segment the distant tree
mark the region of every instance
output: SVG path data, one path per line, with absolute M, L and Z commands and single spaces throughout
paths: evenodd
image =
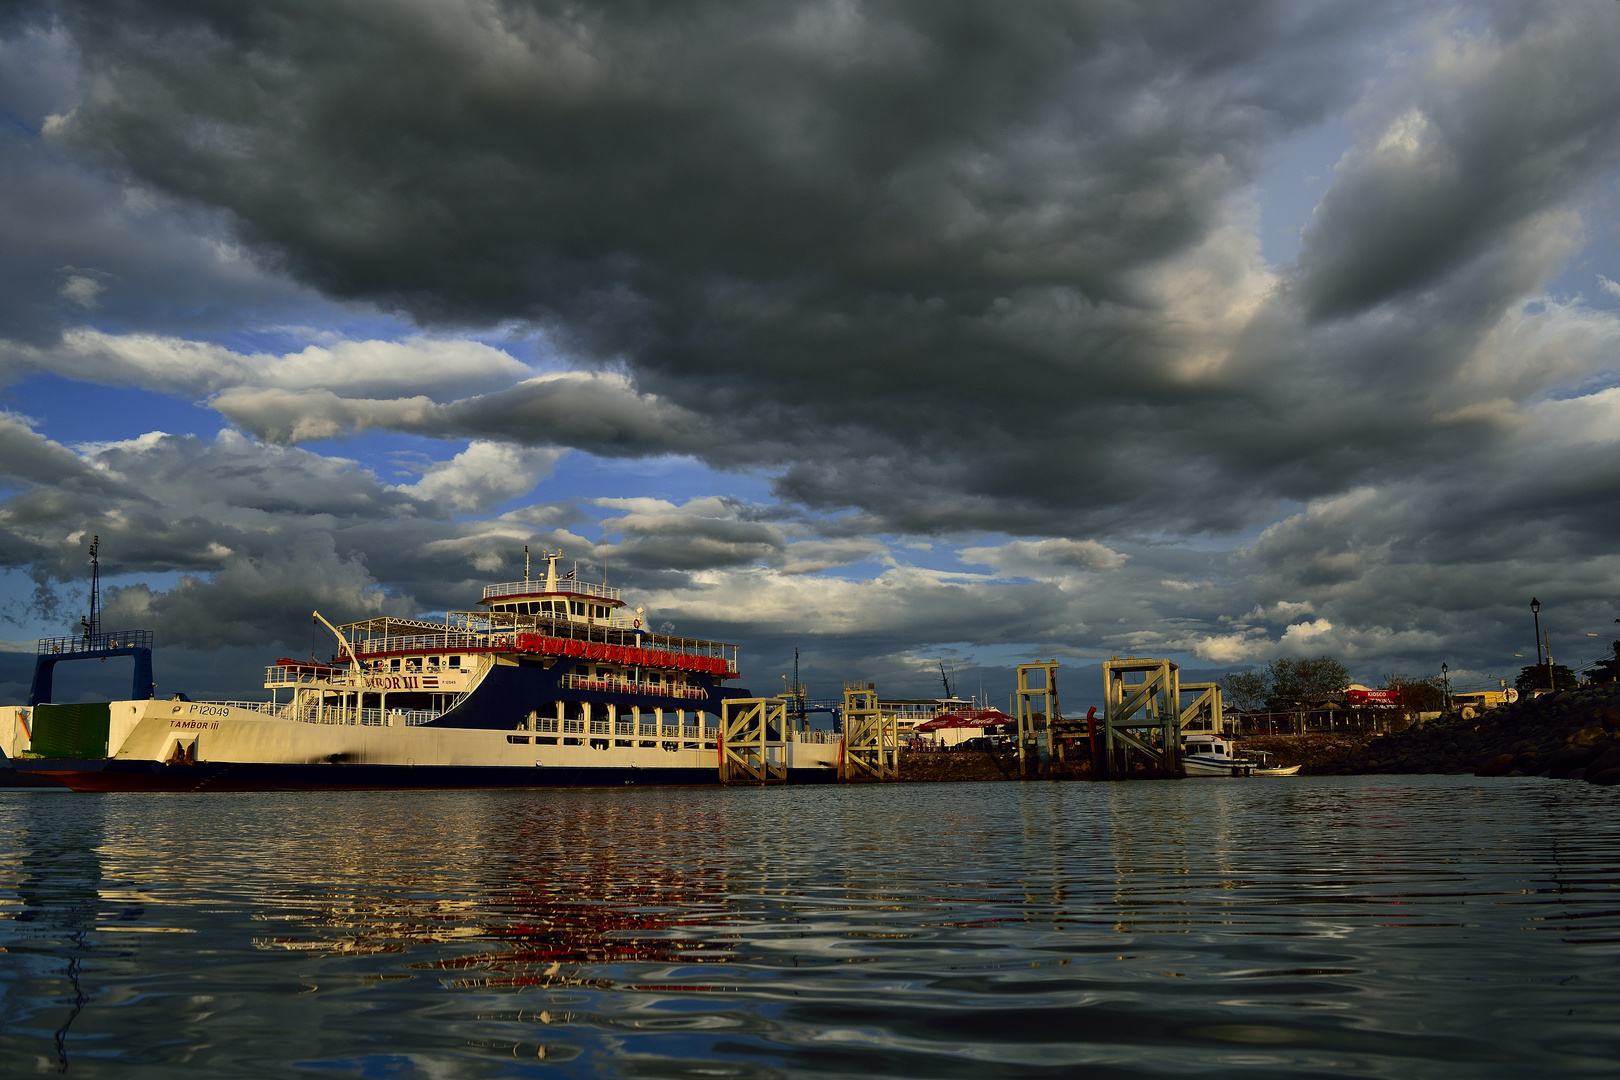
M 1612 644 L 1614 655 L 1598 662 L 1594 666 L 1583 673 L 1588 680 L 1595 683 L 1607 683 L 1620 682 L 1620 640 L 1616 640 Z
M 1406 674 L 1396 673 L 1384 675 L 1384 689 L 1400 690 L 1402 707 L 1417 712 L 1439 712 L 1443 709 L 1444 697 L 1440 678 L 1418 679 Z
M 1343 691 L 1349 681 L 1349 674 L 1344 665 L 1330 657 L 1324 656 L 1319 658 L 1296 660 L 1284 657 L 1272 661 L 1267 670 L 1271 687 L 1268 699 L 1273 706 L 1282 707 L 1325 698 Z
M 1265 670 L 1230 671 L 1217 680 L 1224 699 L 1243 712 L 1251 712 L 1263 706 L 1270 694 L 1270 680 Z
M 1548 690 L 1548 664 L 1539 664 L 1524 667 L 1515 680 L 1515 686 L 1522 691 Z M 1575 689 L 1580 683 L 1572 671 L 1565 665 L 1555 663 L 1551 665 L 1552 683 L 1551 690 Z

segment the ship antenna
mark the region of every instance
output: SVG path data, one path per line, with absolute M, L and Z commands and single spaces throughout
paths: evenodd
M 530 551 L 528 545 L 524 545 L 525 563 L 525 570 L 524 579 L 525 585 L 530 581 Z
M 86 636 L 93 638 L 100 634 L 99 572 L 99 535 L 95 535 L 88 551 L 92 565 L 92 585 L 89 604 L 89 613 L 86 629 Z

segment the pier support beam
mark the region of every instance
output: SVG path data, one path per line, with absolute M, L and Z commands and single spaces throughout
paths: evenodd
M 734 698 L 721 701 L 719 757 L 720 780 L 722 784 L 762 784 L 786 782 L 788 758 L 785 737 L 785 705 L 763 698 Z
M 1219 734 L 1224 732 L 1224 705 L 1220 686 L 1216 683 L 1183 683 L 1179 685 L 1180 697 L 1180 727 L 1182 731 L 1207 730 Z M 1189 702 L 1187 696 L 1194 695 Z
M 1018 665 L 1015 703 L 1018 732 L 1017 736 L 1020 776 L 1024 778 L 1048 777 L 1052 775 L 1053 742 L 1051 732 L 1052 724 L 1060 717 L 1055 674 L 1059 664 L 1053 660 L 1043 663 Z
M 1105 683 L 1105 706 L 1098 760 L 1093 765 L 1097 777 L 1125 778 L 1131 770 L 1133 758 L 1144 762 L 1159 776 L 1182 776 L 1180 736 L 1182 713 L 1178 665 L 1168 659 L 1116 658 L 1102 664 Z
M 843 751 L 840 756 L 839 778 L 842 783 L 852 780 L 873 780 L 886 781 L 898 779 L 898 725 L 896 716 L 891 712 L 886 717 L 880 709 L 874 683 L 845 683 L 843 715 Z

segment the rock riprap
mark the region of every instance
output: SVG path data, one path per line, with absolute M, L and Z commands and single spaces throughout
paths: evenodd
M 1341 775 L 1387 773 L 1440 773 L 1509 776 L 1533 775 L 1583 780 L 1602 785 L 1620 785 L 1620 687 L 1611 684 L 1546 695 L 1487 712 L 1469 721 L 1453 715 L 1377 739 L 1332 761 L 1307 766 L 1302 772 L 1317 775 Z

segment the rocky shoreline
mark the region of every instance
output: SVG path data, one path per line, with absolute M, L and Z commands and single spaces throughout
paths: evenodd
M 1336 758 L 1306 765 L 1301 775 L 1338 775 L 1419 773 L 1494 776 L 1532 775 L 1585 781 L 1606 786 L 1620 784 L 1620 687 L 1608 684 L 1546 695 L 1492 710 L 1468 721 L 1455 714 L 1398 733 L 1376 737 Z

